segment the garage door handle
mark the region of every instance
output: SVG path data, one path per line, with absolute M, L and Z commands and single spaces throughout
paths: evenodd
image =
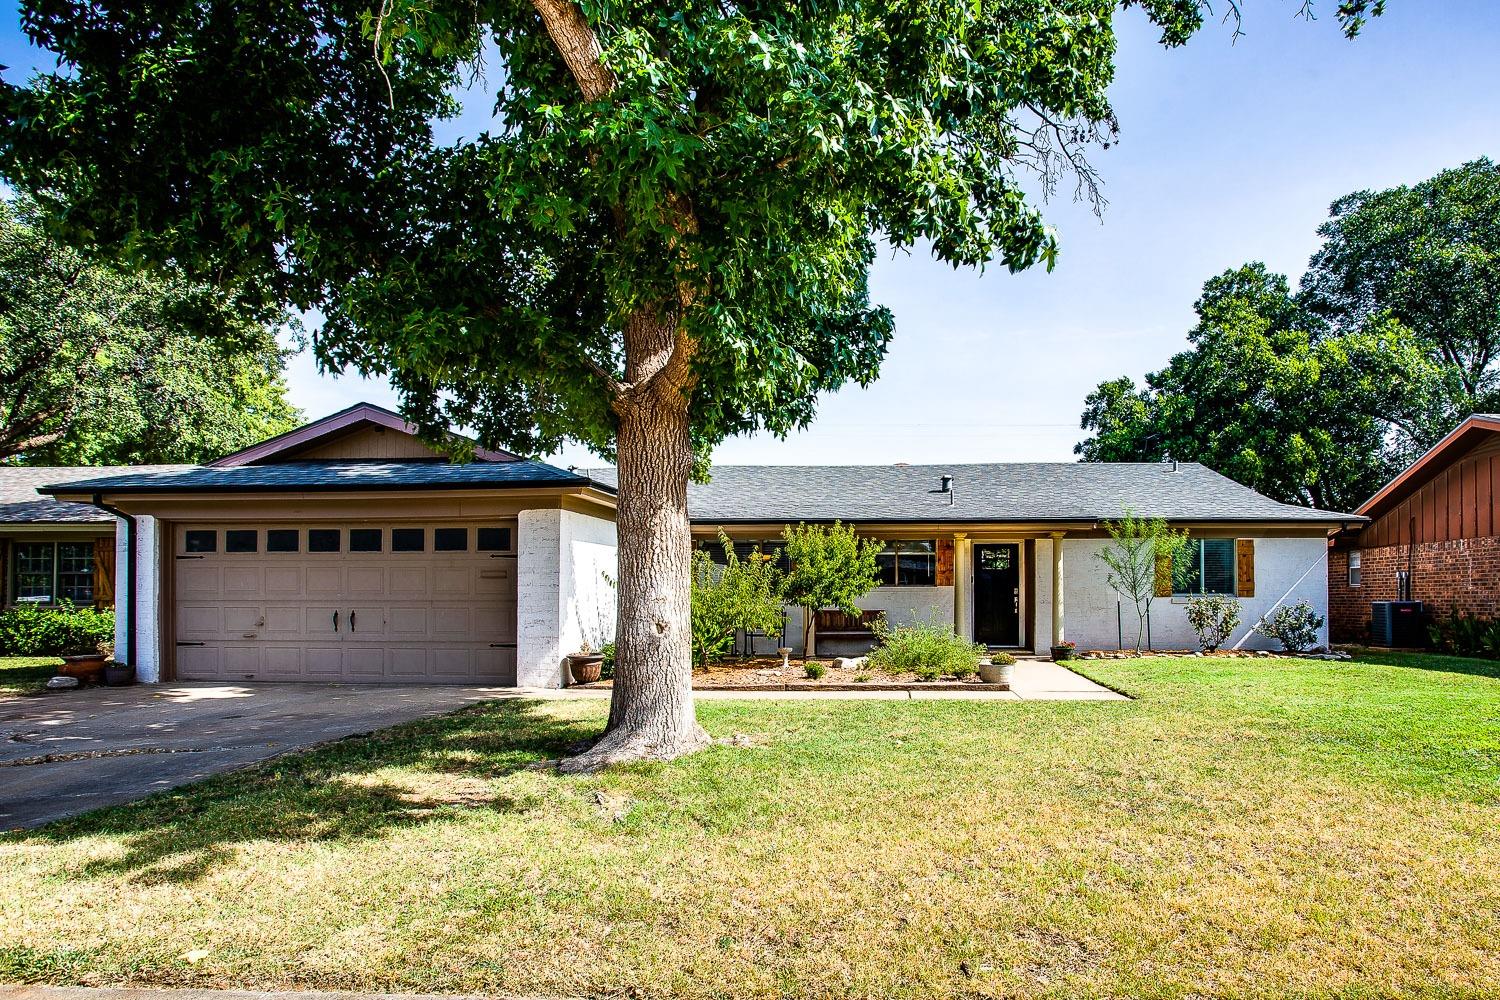
M 348 618 L 349 629 L 352 632 L 356 630 L 357 616 L 357 611 L 351 611 Z
M 178 647 L 201 647 L 207 644 L 203 642 L 183 641 L 178 641 L 174 644 Z
M 335 610 L 333 613 L 332 618 L 333 630 L 338 633 L 339 629 L 339 612 Z

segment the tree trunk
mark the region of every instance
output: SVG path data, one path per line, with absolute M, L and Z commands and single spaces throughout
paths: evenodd
M 694 460 L 686 398 L 679 382 L 668 377 L 615 401 L 619 421 L 617 519 L 619 572 L 616 664 L 609 720 L 605 732 L 589 750 L 562 763 L 563 772 L 586 772 L 617 763 L 646 760 L 669 760 L 705 747 L 711 740 L 696 721 L 692 693 L 693 656 L 690 627 L 690 535 L 686 487 Z

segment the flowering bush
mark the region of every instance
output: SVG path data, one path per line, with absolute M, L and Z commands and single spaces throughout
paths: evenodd
M 1195 632 L 1204 651 L 1214 652 L 1225 642 L 1240 624 L 1241 616 L 1239 601 L 1234 597 L 1225 594 L 1188 598 L 1186 612 L 1188 622 Z
M 1293 605 L 1280 607 L 1262 618 L 1254 627 L 1257 633 L 1277 640 L 1287 652 L 1298 652 L 1308 649 L 1316 643 L 1318 634 L 1325 622 L 1324 618 L 1316 613 L 1305 600 Z

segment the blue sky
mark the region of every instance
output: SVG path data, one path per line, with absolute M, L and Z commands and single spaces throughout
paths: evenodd
M 883 257 L 872 274 L 872 295 L 895 312 L 898 332 L 879 383 L 825 398 L 814 426 L 784 441 L 765 436 L 726 441 L 714 456 L 721 463 L 891 463 L 1071 460 L 1083 398 L 1098 381 L 1124 374 L 1140 377 L 1183 347 L 1197 293 L 1206 278 L 1245 261 L 1260 260 L 1297 278 L 1317 245 L 1316 230 L 1332 200 L 1348 191 L 1411 183 L 1480 155 L 1500 156 L 1500 122 L 1495 91 L 1500 5 L 1493 0 L 1398 0 L 1353 43 L 1343 39 L 1331 14 L 1335 0 L 1319 0 L 1323 18 L 1310 23 L 1294 17 L 1298 0 L 1248 0 L 1243 35 L 1232 45 L 1229 27 L 1212 26 L 1183 49 L 1163 50 L 1139 15 L 1123 14 L 1114 104 L 1123 128 L 1119 145 L 1095 155 L 1110 203 L 1102 221 L 1064 192 L 1045 209 L 1063 244 L 1054 272 L 955 271 L 919 253 Z M 293 401 L 313 417 L 360 399 L 394 403 L 387 386 L 320 374 L 306 354 L 289 371 Z M 13 16 L 0 37 L 0 61 L 15 68 L 32 62 Z M 475 100 L 457 130 L 482 128 L 484 100 Z M 580 448 L 555 456 L 562 464 L 598 462 Z

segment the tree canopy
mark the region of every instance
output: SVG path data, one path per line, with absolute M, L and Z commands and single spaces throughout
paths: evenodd
M 85 465 L 202 462 L 294 427 L 299 414 L 285 400 L 284 356 L 271 329 L 247 317 L 220 293 L 173 276 L 131 271 L 92 261 L 48 237 L 35 205 L 23 200 L 0 203 L 0 458 L 35 464 Z
M 1472 409 L 1491 410 L 1500 405 L 1500 225 L 1500 165 L 1482 157 L 1411 186 L 1351 193 L 1333 203 L 1329 219 L 1317 230 L 1324 241 L 1302 281 L 1302 302 L 1339 330 L 1357 329 L 1380 314 L 1388 314 L 1430 343 L 1434 356 L 1457 373 Z

